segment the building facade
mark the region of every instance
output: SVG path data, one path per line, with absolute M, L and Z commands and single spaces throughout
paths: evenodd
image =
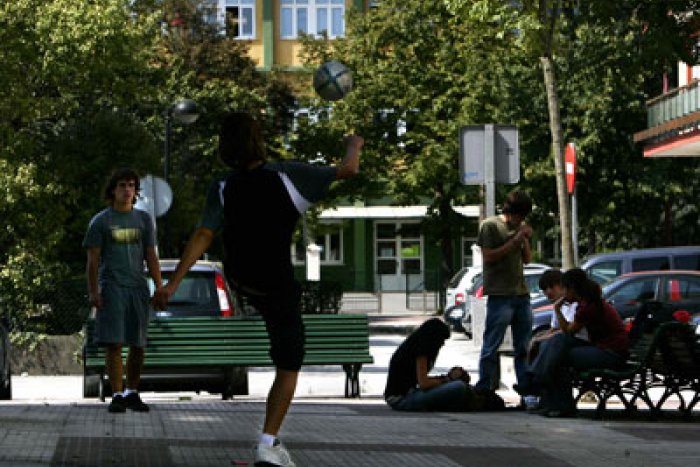
M 693 66 L 680 62 L 677 69 L 678 81 L 678 87 L 671 89 L 664 89 L 663 93 L 647 102 L 647 128 L 634 135 L 634 141 L 643 145 L 645 157 L 700 157 L 700 66 Z
M 251 58 L 256 61 L 260 70 L 269 70 L 275 67 L 287 68 L 293 70 L 302 66 L 297 56 L 302 48 L 298 38 L 301 33 L 319 35 L 325 32 L 330 39 L 345 36 L 345 15 L 351 8 L 365 12 L 377 2 L 365 0 L 211 0 L 207 14 L 210 20 L 225 25 L 227 35 L 249 42 Z

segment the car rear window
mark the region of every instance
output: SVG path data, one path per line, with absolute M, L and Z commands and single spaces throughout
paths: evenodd
M 684 270 L 700 270 L 700 255 L 688 255 L 676 256 L 673 258 L 674 262 L 674 268 Z
M 168 311 L 175 312 L 180 312 L 184 315 L 197 314 L 197 315 L 206 314 L 218 315 L 220 311 L 218 296 L 216 288 L 215 276 L 213 272 L 194 272 L 190 271 L 181 282 L 177 290 L 170 299 L 168 303 Z M 167 284 L 171 274 L 170 272 L 162 272 L 162 276 L 163 284 Z M 152 294 L 154 290 L 154 283 L 149 276 L 148 282 Z
M 590 277 L 600 283 L 606 282 L 622 274 L 622 261 L 618 260 L 611 260 L 609 261 L 603 261 L 595 264 L 588 268 L 587 271 Z
M 538 295 L 543 293 L 539 286 L 539 281 L 543 274 L 530 274 L 525 276 L 525 280 L 530 294 Z
M 658 257 L 649 257 L 633 259 L 631 263 L 632 263 L 632 271 L 662 270 L 670 270 L 670 262 L 668 256 L 660 256 Z

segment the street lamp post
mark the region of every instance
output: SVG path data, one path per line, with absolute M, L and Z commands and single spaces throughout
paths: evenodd
M 197 103 L 190 99 L 182 99 L 169 106 L 163 113 L 165 124 L 164 151 L 163 174 L 165 182 L 169 184 L 170 158 L 170 145 L 172 125 L 173 118 L 176 122 L 187 125 L 194 123 L 198 118 L 200 114 L 200 109 Z M 163 219 L 163 257 L 171 253 L 169 247 L 169 233 L 167 217 L 167 212 Z

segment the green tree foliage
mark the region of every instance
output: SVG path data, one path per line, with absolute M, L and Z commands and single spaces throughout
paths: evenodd
M 106 104 L 126 106 L 142 92 L 148 93 L 147 83 L 152 71 L 148 60 L 149 46 L 157 36 L 157 24 L 148 16 L 133 16 L 126 0 L 107 0 L 100 2 L 87 2 L 76 0 L 19 0 L 0 4 L 0 55 L 3 65 L 0 69 L 0 194 L 0 210 L 5 226 L 0 236 L 0 254 L 1 308 L 20 327 L 43 306 L 37 291 L 66 273 L 66 264 L 77 254 L 84 255 L 77 244 L 66 262 L 58 255 L 63 249 L 60 243 L 66 240 L 63 227 L 69 220 L 75 207 L 76 193 L 84 180 L 78 176 L 67 181 L 60 178 L 72 168 L 78 173 L 85 164 L 83 160 L 58 158 L 50 144 L 66 128 L 72 126 L 79 111 L 87 107 Z M 87 159 L 100 157 L 91 153 Z
M 524 82 L 533 83 L 533 73 L 539 73 L 539 57 L 549 49 L 556 72 L 564 141 L 576 141 L 579 170 L 578 176 L 580 245 L 582 251 L 591 253 L 602 248 L 626 248 L 697 242 L 698 158 L 655 160 L 642 159 L 640 147 L 633 144 L 632 135 L 646 127 L 645 100 L 660 94 L 661 86 L 652 87 L 662 72 L 676 66 L 679 59 L 695 64 L 699 48 L 693 43 L 698 26 L 699 1 L 695 0 L 669 1 L 606 1 L 528 0 L 508 3 L 495 0 L 448 0 L 451 10 L 472 19 L 503 22 L 505 31 L 515 26 L 520 32 L 510 50 L 502 52 L 518 55 L 531 66 L 522 69 Z M 512 108 L 513 113 L 526 120 L 526 113 L 532 113 L 535 126 L 521 128 L 521 147 L 526 153 L 537 149 L 540 155 L 533 161 L 534 151 L 523 158 L 524 182 L 532 188 L 537 203 L 552 215 L 538 219 L 550 227 L 549 235 L 559 235 L 555 219 L 559 210 L 553 180 L 555 171 L 550 149 L 542 144 L 547 115 L 541 113 L 542 85 L 531 85 L 530 106 Z
M 276 73 L 264 74 L 257 72 L 244 43 L 222 34 L 219 28 L 205 23 L 201 14 L 205 1 L 110 0 L 89 3 L 82 0 L 19 0 L 0 4 L 0 127 L 0 194 L 0 213 L 8 225 L 0 235 L 0 305 L 20 327 L 27 321 L 20 316 L 36 316 L 38 310 L 50 310 L 52 305 L 38 295 L 40 289 L 49 290 L 66 277 L 83 276 L 85 254 L 80 243 L 90 218 L 104 206 L 103 185 L 114 168 L 129 166 L 141 173 L 162 174 L 164 111 L 179 98 L 192 98 L 205 109 L 198 123 L 186 127 L 173 124 L 171 180 L 175 197 L 170 220 L 175 245 L 183 244 L 198 218 L 208 183 L 224 168 L 216 162 L 216 123 L 223 112 L 242 108 L 262 115 L 270 134 L 275 134 L 287 124 L 286 109 L 292 103 L 288 88 Z M 177 12 L 182 22 L 171 22 Z
M 389 196 L 400 204 L 429 203 L 429 215 L 423 225 L 424 232 L 442 247 L 446 278 L 452 270 L 453 239 L 470 227 L 451 206 L 474 203 L 478 200 L 478 187 L 463 187 L 458 177 L 459 131 L 462 125 L 501 122 L 505 118 L 503 101 L 518 94 L 512 82 L 502 79 L 512 63 L 509 56 L 501 54 L 513 40 L 512 33 L 504 32 L 497 23 L 469 21 L 449 12 L 443 4 L 416 0 L 381 2 L 379 7 L 365 14 L 352 14 L 348 21 L 346 38 L 330 42 L 307 39 L 305 59 L 311 69 L 332 56 L 348 65 L 354 72 L 355 90 L 344 99 L 333 105 L 332 119 L 309 126 L 294 143 L 299 151 L 309 153 L 309 142 L 316 139 L 324 127 L 335 134 L 352 129 L 366 138 L 362 159 L 362 178 L 347 187 L 364 196 Z M 309 103 L 316 108 L 327 105 L 313 97 Z M 322 155 L 330 158 L 333 151 L 325 150 Z
M 178 99 L 189 98 L 197 102 L 203 112 L 195 124 L 184 126 L 173 122 L 171 146 L 171 184 L 176 197 L 172 209 L 167 215 L 174 247 L 170 254 L 178 255 L 199 217 L 208 185 L 216 175 L 224 173 L 226 169 L 217 159 L 217 143 L 218 123 L 224 113 L 236 110 L 244 110 L 255 114 L 263 123 L 267 138 L 273 151 L 275 137 L 286 130 L 290 120 L 288 116 L 294 102 L 291 89 L 277 72 L 262 73 L 256 70 L 256 63 L 249 57 L 247 43 L 228 36 L 220 25 L 207 23 L 203 15 L 209 3 L 199 0 L 172 0 L 163 3 L 165 15 L 164 33 L 157 59 L 166 73 L 166 80 L 159 89 L 157 98 L 163 111 Z M 147 121 L 155 134 L 163 134 L 163 114 L 155 114 Z M 221 255 L 220 246 L 213 248 L 214 255 Z
M 659 94 L 662 88 L 648 86 L 670 65 L 675 66 L 679 59 L 693 62 L 692 32 L 697 29 L 697 19 L 685 14 L 670 14 L 684 11 L 697 13 L 698 1 L 677 2 L 601 1 L 578 2 L 576 8 L 565 8 L 573 2 L 559 1 L 558 29 L 554 33 L 553 60 L 557 71 L 564 140 L 577 143 L 579 219 L 581 249 L 590 253 L 602 248 L 627 248 L 692 243 L 697 227 L 698 174 L 700 158 L 652 160 L 642 158 L 640 147 L 632 143 L 632 135 L 646 127 L 646 100 Z M 523 50 L 535 59 L 537 45 L 525 40 Z M 526 7 L 536 8 L 542 2 L 523 2 Z

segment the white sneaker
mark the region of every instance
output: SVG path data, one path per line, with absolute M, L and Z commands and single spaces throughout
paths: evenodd
M 254 466 L 271 466 L 296 467 L 296 464 L 291 460 L 291 456 L 278 440 L 274 446 L 269 446 L 263 443 L 259 443 L 254 449 Z

